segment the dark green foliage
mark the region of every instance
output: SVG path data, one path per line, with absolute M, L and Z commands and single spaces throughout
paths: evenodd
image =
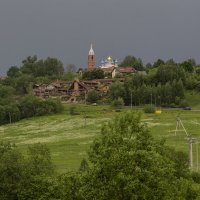
M 83 74 L 82 79 L 87 80 L 99 79 L 103 79 L 104 78 L 104 74 L 103 70 L 102 70 L 98 68 L 90 71 L 85 71 Z
M 158 60 L 154 62 L 153 67 L 154 68 L 156 68 L 160 66 L 165 64 L 165 63 L 162 59 L 158 59 Z
M 200 173 L 198 172 L 194 172 L 196 171 L 192 172 L 191 177 L 192 175 L 192 179 L 195 181 L 193 182 L 200 184 Z
M 158 85 L 152 84 L 153 85 L 148 84 L 146 78 L 143 76 L 139 76 L 137 75 L 132 77 L 132 79 L 126 80 L 124 84 L 125 95 L 122 96 L 126 105 L 130 105 L 131 103 L 131 93 L 132 95 L 132 105 L 136 105 L 153 104 L 161 106 L 170 106 L 173 104 L 177 107 L 179 106 L 180 100 L 184 99 L 184 86 L 182 81 L 181 80 L 174 80 L 171 82 L 167 82 L 164 84 L 159 83 Z M 179 97 L 179 101 L 175 101 L 178 99 Z
M 20 76 L 21 72 L 20 74 L 20 69 L 16 66 L 12 66 L 12 68 L 11 66 L 7 72 L 7 76 L 11 78 L 15 78 L 19 76 Z
M 193 59 L 189 59 L 187 60 L 182 63 L 181 64 L 181 65 L 184 69 L 186 72 L 192 73 L 193 72 L 196 65 L 196 61 Z
M 150 105 L 145 105 L 144 108 L 144 112 L 147 113 L 155 113 L 155 106 L 148 104 Z
M 34 116 L 38 116 L 61 112 L 63 109 L 63 107 L 60 101 L 58 100 L 53 100 L 49 99 L 45 100 L 40 100 L 39 98 L 32 96 L 26 96 L 19 104 L 20 109 L 22 116 L 22 118 L 26 118 Z
M 28 170 L 30 174 L 35 176 L 38 175 L 43 175 L 41 176 L 48 175 L 52 175 L 54 171 L 54 167 L 52 163 L 50 152 L 48 148 L 44 145 L 39 143 L 33 145 L 28 148 L 28 161 L 27 163 L 29 170 Z
M 10 104 L 12 105 L 8 105 L 4 107 L 5 109 L 5 118 L 6 119 L 2 120 L 2 124 L 3 122 L 12 123 L 20 120 L 21 116 L 21 115 L 20 111 L 17 105 L 15 104 Z
M 5 200 L 17 199 L 17 195 L 19 184 L 23 176 L 23 171 L 24 167 L 22 155 L 15 149 L 14 151 L 12 147 L 12 146 L 8 144 L 5 144 L 1 143 L 0 150 L 0 195 L 0 199 Z
M 174 81 L 175 80 L 177 81 L 181 79 L 183 83 L 184 81 L 185 83 L 185 73 L 182 67 L 178 65 L 174 64 L 175 65 L 164 64 L 166 65 L 162 65 L 159 67 L 158 68 L 156 75 L 157 84 L 158 83 L 165 84 L 165 83 Z
M 87 102 L 92 103 L 96 103 L 100 98 L 100 96 L 98 92 L 94 90 L 93 90 L 89 92 L 87 96 Z
M 56 180 L 53 178 L 48 177 L 44 176 L 32 176 L 27 179 L 23 179 L 21 182 L 20 188 L 18 194 L 18 199 L 21 200 L 31 200 L 35 199 L 36 200 L 40 199 L 45 200 L 60 200 L 60 196 L 62 196 L 62 194 L 60 194 L 59 187 L 60 187 Z
M 21 95 L 25 95 L 30 93 L 32 88 L 32 85 L 34 81 L 34 77 L 32 75 L 26 74 L 22 74 L 22 75 L 16 78 L 15 81 L 15 88 L 18 94 Z
M 62 76 L 64 72 L 64 68 L 62 62 L 55 58 L 52 58 L 48 57 L 47 59 L 43 60 L 38 60 L 37 56 L 29 56 L 24 60 L 22 61 L 22 65 L 21 67 L 13 66 L 9 69 L 7 73 L 8 77 L 15 79 L 16 78 L 25 75 L 23 76 L 28 75 L 34 77 L 45 77 L 43 76 L 49 77 L 53 77 L 57 78 Z
M 139 71 L 142 71 L 144 68 L 142 61 L 140 58 L 136 58 L 133 56 L 126 56 L 122 62 L 120 63 L 120 67 L 132 67 Z
M 52 76 L 52 75 L 60 77 L 64 72 L 64 70 L 62 62 L 56 59 L 57 58 L 52 58 L 48 57 L 45 61 L 44 59 L 44 68 L 45 74 L 43 74 L 43 76 L 47 74 L 48 76 Z M 41 74 L 40 75 L 41 77 Z
M 80 180 L 80 174 L 77 172 L 70 172 L 65 174 L 64 174 L 59 177 L 58 179 L 59 185 L 59 189 L 60 199 L 65 200 L 81 200 L 82 198 L 81 199 L 79 195 L 80 185 L 81 187 Z
M 42 100 L 36 97 L 32 96 L 26 96 L 17 104 L 9 104 L 5 106 L 0 106 L 0 112 L 1 110 L 0 117 L 0 124 L 8 123 L 12 123 L 21 120 L 19 119 L 27 118 L 35 116 L 48 115 L 48 114 L 57 113 L 61 112 L 63 109 L 63 107 L 60 101 L 58 100 L 52 100 L 50 99 L 46 100 Z
M 125 94 L 125 91 L 124 84 L 120 82 L 115 82 L 111 84 L 109 91 L 109 95 L 112 100 L 120 98 L 123 98 Z
M 89 166 L 87 161 L 84 157 L 84 159 L 82 159 L 80 166 L 79 171 L 84 172 L 88 170 L 89 168 Z
M 196 191 L 194 190 L 190 181 L 181 177 L 179 180 L 178 176 L 183 177 L 184 174 L 178 175 L 174 172 L 176 171 L 174 167 L 176 159 L 172 159 L 168 149 L 164 144 L 163 141 L 158 142 L 153 139 L 149 132 L 143 124 L 141 124 L 139 116 L 130 112 L 117 118 L 113 121 L 103 126 L 100 137 L 95 140 L 91 148 L 89 155 L 89 159 L 91 163 L 91 167 L 83 177 L 80 192 L 83 199 L 110 199 L 122 200 L 127 199 L 189 199 L 196 199 Z M 183 164 L 183 168 L 188 168 L 181 161 L 180 165 Z M 180 171 L 184 173 L 184 169 Z
M 12 96 L 13 94 L 14 96 L 15 90 L 14 88 L 10 86 L 2 85 L 0 83 L 0 98 L 7 98 Z
M 0 185 L 0 199 L 5 200 L 30 199 L 59 199 L 56 197 L 60 197 L 57 192 L 58 190 L 56 181 L 51 177 L 54 173 L 53 166 L 49 150 L 45 145 L 39 144 L 34 145 L 29 148 L 28 159 L 23 158 L 21 154 L 14 145 L 8 143 L 4 143 L 0 142 L 0 180 L 1 178 Z
M 119 97 L 118 99 L 114 99 L 112 102 L 112 106 L 117 109 L 121 109 L 124 105 L 124 103 L 123 99 Z

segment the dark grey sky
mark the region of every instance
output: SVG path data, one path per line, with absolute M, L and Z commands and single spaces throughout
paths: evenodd
M 200 0 L 0 0 L 0 74 L 4 74 L 11 65 L 19 65 L 23 59 L 30 55 L 36 54 L 39 58 L 45 58 L 49 56 L 61 59 L 64 64 L 74 63 L 78 67 L 85 67 L 87 62 L 87 56 L 91 42 L 93 43 L 98 62 L 109 55 L 122 60 L 125 55 L 132 55 L 142 58 L 144 62 L 152 62 L 158 58 L 166 59 L 173 58 L 177 61 L 181 61 L 193 57 L 200 63 Z

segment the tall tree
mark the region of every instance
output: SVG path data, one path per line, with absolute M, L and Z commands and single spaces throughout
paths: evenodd
M 154 140 L 145 126 L 141 122 L 139 116 L 130 112 L 118 117 L 113 121 L 103 126 L 100 137 L 95 140 L 91 148 L 89 155 L 89 159 L 92 165 L 83 176 L 82 181 L 82 185 L 80 191 L 81 196 L 85 199 L 106 199 L 125 200 L 138 199 L 142 200 L 149 199 L 157 200 L 168 199 L 196 199 L 196 194 L 191 185 L 187 179 L 178 178 L 175 173 L 174 162 L 169 155 L 168 150 L 163 141 L 158 142 Z M 187 191 L 193 191 L 194 197 L 188 197 Z
M 16 66 L 11 66 L 7 72 L 7 76 L 11 78 L 15 78 L 19 76 L 20 76 L 21 72 L 20 74 L 20 69 Z
M 120 63 L 120 67 L 134 67 L 135 69 L 140 71 L 144 69 L 143 63 L 141 59 L 139 58 L 137 58 L 133 56 L 128 55 L 130 56 L 126 56 L 122 62 Z

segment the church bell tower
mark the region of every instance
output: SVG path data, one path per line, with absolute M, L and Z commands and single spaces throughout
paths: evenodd
M 93 70 L 96 66 L 96 61 L 95 54 L 91 43 L 91 47 L 88 55 L 88 70 Z

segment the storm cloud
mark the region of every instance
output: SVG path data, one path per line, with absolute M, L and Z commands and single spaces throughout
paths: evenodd
M 156 58 L 161 58 L 165 60 L 173 58 L 177 61 L 181 61 L 190 58 L 194 58 L 200 63 L 200 15 L 199 11 L 200 5 L 200 0 L 106 0 L 22 0 L 0 0 L 0 74 L 5 74 L 8 68 L 13 65 L 19 65 L 23 59 L 30 55 L 37 55 L 38 58 L 55 57 L 59 59 L 66 65 L 70 63 L 74 64 L 78 67 L 86 67 L 89 48 L 92 42 L 98 62 L 109 55 L 121 60 L 127 55 L 132 55 L 142 58 L 144 62 L 153 62 Z

